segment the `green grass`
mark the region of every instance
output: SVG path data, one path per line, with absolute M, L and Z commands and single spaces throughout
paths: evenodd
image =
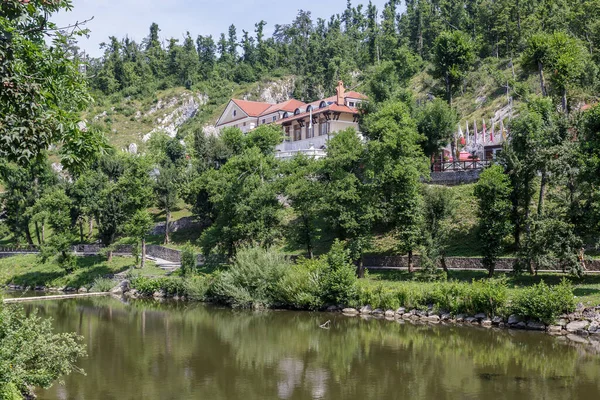
M 513 293 L 523 288 L 532 286 L 543 280 L 547 285 L 552 286 L 557 285 L 565 278 L 571 281 L 574 286 L 574 293 L 577 297 L 577 301 L 589 306 L 596 306 L 600 305 L 600 274 L 592 274 L 579 278 L 574 277 L 558 273 L 540 273 L 536 276 L 532 276 L 527 274 L 521 275 L 515 275 L 511 273 L 496 273 L 496 277 L 504 277 L 507 281 L 509 288 L 509 292 Z M 369 272 L 367 279 L 369 284 L 376 285 L 393 286 L 399 282 L 405 282 L 414 281 L 415 275 L 411 275 L 406 271 L 378 270 L 374 270 Z M 486 278 L 487 272 L 483 270 L 471 270 L 467 271 L 448 271 L 448 280 L 452 280 L 464 282 L 469 282 Z M 415 284 L 422 285 L 431 285 L 431 283 L 425 282 L 415 282 Z
M 91 286 L 96 278 L 126 271 L 134 265 L 134 259 L 130 257 L 119 257 L 115 256 L 111 262 L 107 262 L 105 257 L 98 256 L 82 257 L 76 259 L 77 267 L 75 271 L 69 274 L 56 263 L 52 261 L 42 264 L 36 255 L 24 255 L 0 259 L 0 285 L 14 284 L 29 287 L 42 286 L 59 288 L 68 287 L 78 288 Z M 164 275 L 164 271 L 160 269 L 152 262 L 147 262 L 145 270 L 136 270 L 136 273 L 144 275 Z

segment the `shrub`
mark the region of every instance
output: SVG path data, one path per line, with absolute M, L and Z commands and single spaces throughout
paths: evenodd
M 182 249 L 181 258 L 181 271 L 184 276 L 190 274 L 194 274 L 196 271 L 196 254 L 194 253 L 194 249 L 191 245 L 187 245 Z
M 470 304 L 467 305 L 467 311 L 474 313 L 485 313 L 490 316 L 499 315 L 506 306 L 508 296 L 508 292 L 506 282 L 504 279 L 483 279 L 485 280 L 473 281 L 470 287 Z
M 175 277 L 152 278 L 144 277 L 137 277 L 132 280 L 131 285 L 143 295 L 150 296 L 159 291 L 163 291 L 168 296 L 183 296 L 187 294 L 185 282 L 183 279 Z
M 289 268 L 277 284 L 276 293 L 278 303 L 284 305 L 299 309 L 309 309 L 313 310 L 321 308 L 323 304 L 321 297 L 321 287 L 323 274 L 327 267 L 326 261 L 323 257 L 318 259 L 301 259 L 294 265 Z
M 576 304 L 572 285 L 564 278 L 559 285 L 552 287 L 548 286 L 542 281 L 538 284 L 520 291 L 513 299 L 511 309 L 512 313 L 523 317 L 536 319 L 547 324 L 553 323 L 560 314 L 574 312 Z
M 325 304 L 345 305 L 352 304 L 356 301 L 357 295 L 357 279 L 355 271 L 355 266 L 351 263 L 349 253 L 342 242 L 336 240 L 327 256 L 327 266 L 323 274 L 322 287 L 322 299 Z
M 112 279 L 104 278 L 96 278 L 93 283 L 91 289 L 92 292 L 108 292 L 116 286 L 116 284 Z
M 204 276 L 195 276 L 184 280 L 184 286 L 186 295 L 190 300 L 201 301 L 205 301 L 206 297 L 211 282 L 209 278 Z
M 275 289 L 289 267 L 291 263 L 283 255 L 272 250 L 267 250 L 260 248 L 242 248 L 237 253 L 234 263 L 227 269 L 216 275 L 209 292 L 210 296 L 216 300 L 235 307 L 242 307 L 261 306 L 268 307 L 274 304 L 277 297 Z

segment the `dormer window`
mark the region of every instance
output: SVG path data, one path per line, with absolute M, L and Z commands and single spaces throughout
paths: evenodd
M 327 107 L 327 102 L 323 101 L 321 101 L 319 107 L 319 108 L 323 108 Z
M 309 105 L 306 110 L 306 112 L 309 112 L 313 110 L 313 109 L 312 105 Z
M 289 117 L 289 113 L 288 112 L 284 112 L 283 117 L 281 118 L 285 119 Z
M 301 113 L 301 109 L 299 108 L 298 108 L 294 111 L 294 115 L 299 115 Z
M 349 107 L 355 107 L 355 102 L 349 102 Z

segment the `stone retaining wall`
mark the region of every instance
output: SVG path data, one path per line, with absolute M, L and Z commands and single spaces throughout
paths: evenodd
M 381 268 L 408 268 L 408 257 L 404 256 L 365 256 L 362 261 L 366 267 Z M 447 257 L 446 263 L 449 269 L 466 270 L 478 270 L 485 269 L 482 262 L 482 258 L 452 257 Z M 500 258 L 496 264 L 496 270 L 512 270 L 514 264 L 517 260 L 514 258 Z M 600 272 L 600 260 L 592 260 L 586 262 L 587 271 L 594 272 Z M 420 265 L 420 256 L 413 256 L 414 265 L 418 268 Z M 556 271 L 561 271 L 557 267 Z
M 455 186 L 457 185 L 473 183 L 478 181 L 482 170 L 480 169 L 467 169 L 469 170 L 457 171 L 435 172 L 431 173 L 431 183 L 439 185 Z

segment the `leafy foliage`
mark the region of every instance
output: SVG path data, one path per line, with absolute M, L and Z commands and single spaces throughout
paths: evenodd
M 25 394 L 29 395 L 32 388 L 37 387 L 49 388 L 55 380 L 74 371 L 79 372 L 75 364 L 77 360 L 86 355 L 84 347 L 80 344 L 81 338 L 74 334 L 54 334 L 52 328 L 51 321 L 42 319 L 35 313 L 28 315 L 20 308 L 4 306 L 0 305 L 0 393 L 3 399 L 21 399 Z
M 536 319 L 547 324 L 553 323 L 558 316 L 564 313 L 574 312 L 576 304 L 572 286 L 567 280 L 563 280 L 560 285 L 551 287 L 544 283 L 543 281 L 532 287 L 526 288 L 519 292 L 513 300 L 511 307 L 512 311 L 516 314 L 522 316 Z

